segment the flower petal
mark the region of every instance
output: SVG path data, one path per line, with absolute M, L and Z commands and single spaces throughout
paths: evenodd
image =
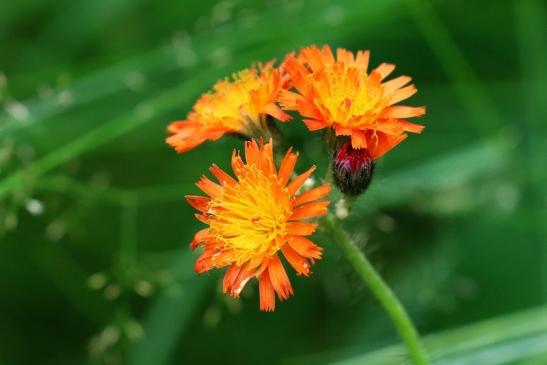
M 376 160 L 382 156 L 397 145 L 407 138 L 409 136 L 406 134 L 398 135 L 387 135 L 378 133 L 378 142 L 373 149 L 369 150 L 373 159 Z
M 296 270 L 297 273 L 303 275 L 308 276 L 310 272 L 310 264 L 307 259 L 300 255 L 293 249 L 289 245 L 285 245 L 282 249 L 283 254 L 292 267 Z
M 385 110 L 386 116 L 393 118 L 406 118 L 423 116 L 426 111 L 425 107 L 421 107 L 399 106 L 392 106 Z
M 396 66 L 393 64 L 386 63 L 382 63 L 373 71 L 375 71 L 380 75 L 380 79 L 382 80 L 391 74 L 394 70 Z
M 231 275 L 225 283 L 223 281 L 223 290 L 225 294 L 228 294 L 236 298 L 238 297 L 246 284 L 253 275 L 252 271 L 247 270 L 244 264 L 239 270 L 236 277 L 235 273 L 230 273 Z M 232 266 L 236 266 L 234 263 Z
M 223 188 L 219 185 L 213 182 L 208 178 L 204 176 L 202 176 L 202 177 L 196 184 L 196 186 L 209 196 L 212 198 L 218 197 L 221 193 Z
M 330 203 L 329 201 L 320 201 L 318 202 L 313 202 L 303 205 L 293 210 L 293 213 L 290 218 L 292 220 L 298 220 L 321 216 L 327 214 L 327 208 Z
M 305 222 L 293 221 L 295 222 L 288 222 L 287 225 L 287 230 L 289 235 L 300 236 L 306 236 L 310 235 L 316 230 L 317 226 L 317 224 Z
M 236 184 L 236 180 L 228 174 L 225 172 L 215 164 L 213 164 L 209 169 L 210 171 L 217 179 L 222 185 L 232 185 Z
M 351 136 L 351 143 L 353 148 L 356 149 L 367 148 L 367 144 L 366 135 L 364 131 L 358 130 L 353 130 Z
M 274 311 L 275 307 L 275 294 L 274 289 L 272 285 L 268 271 L 265 271 L 260 275 L 259 280 L 260 309 L 262 311 L 270 312 Z
M 278 175 L 280 184 L 285 187 L 293 172 L 299 155 L 298 152 L 292 154 L 292 147 L 288 149 L 288 150 L 280 166 Z
M 417 91 L 416 87 L 413 85 L 409 85 L 393 93 L 389 102 L 389 106 L 397 103 L 410 97 L 416 93 Z
M 402 120 L 398 120 L 398 124 L 401 126 L 404 131 L 416 133 L 421 133 L 425 127 L 422 125 L 417 124 L 404 120 L 400 119 Z
M 402 87 L 409 83 L 412 79 L 408 76 L 400 76 L 393 79 L 382 84 L 384 91 L 386 95 L 390 95 Z
M 293 207 L 296 207 L 302 204 L 317 200 L 322 198 L 328 195 L 331 189 L 330 184 L 325 184 L 320 186 L 303 193 L 295 198 L 293 202 Z
M 307 127 L 309 131 L 314 131 L 322 129 L 328 127 L 329 125 L 328 123 L 322 120 L 308 119 L 303 119 L 303 121 Z
M 186 195 L 185 197 L 189 205 L 191 206 L 200 212 L 204 213 L 205 211 L 206 213 L 209 208 L 210 198 L 201 196 L 190 195 Z
M 300 236 L 293 236 L 288 240 L 288 244 L 299 254 L 305 257 L 309 258 L 320 259 L 322 256 L 322 249 L 307 238 Z
M 196 233 L 191 243 L 190 244 L 191 249 L 194 250 L 198 247 L 197 246 L 209 239 L 210 237 L 209 229 L 208 228 L 204 228 Z
M 282 111 L 283 110 L 273 103 L 272 103 L 265 105 L 262 111 L 263 113 L 271 116 L 282 122 L 284 122 L 288 121 L 293 118 L 288 114 Z
M 294 195 L 296 192 L 304 183 L 311 175 L 316 169 L 316 166 L 312 166 L 312 167 L 291 181 L 287 187 L 289 194 Z
M 274 255 L 271 260 L 268 266 L 268 271 L 272 285 L 275 291 L 281 300 L 289 299 L 287 298 L 293 294 L 293 290 L 291 284 L 284 268 L 278 256 Z

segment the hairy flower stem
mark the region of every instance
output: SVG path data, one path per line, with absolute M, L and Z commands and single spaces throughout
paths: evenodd
M 424 365 L 428 364 L 425 351 L 420 340 L 416 329 L 408 314 L 394 293 L 389 287 L 362 252 L 355 244 L 348 234 L 341 226 L 339 222 L 333 215 L 330 214 L 321 220 L 321 225 L 333 241 L 337 243 L 362 280 L 369 288 L 388 314 L 406 347 L 408 351 L 410 359 L 414 365 Z

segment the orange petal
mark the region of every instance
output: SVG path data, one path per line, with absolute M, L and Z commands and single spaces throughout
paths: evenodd
M 297 191 L 312 174 L 315 170 L 317 166 L 312 166 L 311 168 L 291 181 L 287 187 L 289 194 L 292 195 Z
M 382 80 L 388 76 L 392 73 L 396 66 L 393 64 L 386 63 L 382 63 L 373 71 L 375 71 L 380 75 L 380 79 L 382 79 Z
M 288 114 L 284 112 L 276 105 L 272 103 L 265 105 L 262 111 L 263 113 L 271 116 L 279 120 L 280 121 L 285 122 L 291 119 L 292 117 Z
M 335 133 L 338 136 L 342 135 L 345 136 L 349 136 L 352 134 L 353 130 L 353 129 L 345 127 L 343 127 L 337 124 L 334 125 Z
M 210 198 L 201 196 L 187 195 L 185 197 L 189 205 L 201 212 L 206 212 L 208 209 Z
M 326 122 L 321 120 L 307 119 L 302 120 L 310 131 L 314 131 L 322 129 L 327 127 L 330 125 Z
M 254 139 L 250 141 L 245 141 L 244 150 L 245 148 L 245 156 L 246 164 L 249 165 L 253 164 L 257 165 L 259 160 L 260 155 L 259 148 L 257 143 Z
M 415 94 L 417 90 L 414 85 L 409 85 L 395 92 L 391 97 L 390 102 L 389 100 L 389 105 L 392 105 L 397 103 L 410 97 Z
M 305 257 L 309 258 L 320 259 L 322 255 L 322 248 L 321 248 L 308 239 L 304 237 L 300 236 L 293 236 L 288 240 L 288 244 L 299 254 Z
M 307 259 L 300 255 L 293 249 L 289 245 L 285 245 L 282 249 L 283 254 L 291 266 L 295 269 L 298 274 L 302 274 L 308 276 L 310 272 L 310 264 Z
M 214 251 L 212 250 L 204 250 L 200 256 L 198 258 L 194 266 L 194 269 L 197 274 L 200 274 L 210 270 L 214 268 L 214 264 L 212 260 L 212 256 L 214 255 Z
M 288 222 L 287 225 L 287 230 L 289 235 L 300 236 L 306 236 L 310 235 L 314 232 L 317 227 L 317 224 L 305 222 L 298 222 L 294 221 L 296 222 Z
M 175 149 L 177 153 L 181 153 L 186 152 L 194 148 L 203 143 L 206 139 L 200 135 L 196 135 L 186 138 L 182 138 L 178 135 L 174 135 L 167 138 L 165 142 Z
M 396 136 L 381 134 L 380 133 L 378 139 L 378 143 L 373 149 L 368 151 L 371 153 L 371 157 L 375 160 L 379 159 L 382 156 L 397 145 L 407 138 L 409 136 L 406 134 Z
M 426 111 L 425 107 L 420 107 L 400 106 L 392 106 L 386 109 L 386 116 L 393 118 L 401 118 L 418 117 L 424 115 Z
M 208 215 L 200 214 L 194 214 L 195 217 L 201 222 L 207 224 L 209 224 L 209 220 L 207 216 Z
M 356 149 L 367 148 L 367 144 L 366 135 L 364 131 L 357 130 L 353 130 L 351 136 L 351 143 L 353 148 Z
M 353 53 L 347 50 L 342 48 L 338 48 L 336 53 L 336 57 L 337 61 L 341 62 L 346 63 L 347 66 L 354 64 L 355 60 L 354 61 Z
M 355 62 L 362 67 L 365 72 L 367 71 L 369 63 L 370 53 L 368 50 L 366 51 L 358 51 L 357 54 Z
M 184 121 L 176 121 L 169 124 L 167 128 L 168 133 L 172 134 L 176 134 L 180 137 L 177 138 L 185 138 L 195 134 L 198 130 L 202 128 L 202 126 L 195 122 L 183 120 Z
M 320 199 L 328 195 L 331 188 L 329 184 L 325 184 L 310 190 L 302 194 L 295 198 L 292 205 L 295 207 L 302 204 Z
M 404 120 L 398 120 L 398 123 L 402 128 L 405 131 L 416 133 L 421 133 L 425 127 L 422 125 L 417 124 Z
M 265 311 L 269 312 L 274 311 L 275 307 L 275 293 L 270 278 L 269 273 L 266 271 L 260 275 L 259 280 L 260 309 L 261 311 Z
M 219 185 L 211 181 L 211 180 L 204 176 L 202 176 L 202 177 L 196 184 L 196 186 L 209 196 L 213 198 L 218 197 L 222 192 L 222 187 Z
M 279 95 L 278 100 L 283 109 L 290 110 L 295 110 L 297 109 L 299 104 L 298 101 L 304 99 L 302 95 L 286 90 L 282 90 Z
M 293 290 L 291 284 L 283 266 L 278 256 L 274 255 L 271 260 L 268 266 L 268 271 L 272 285 L 275 291 L 281 300 L 285 300 L 286 299 L 293 294 Z
M 398 77 L 393 79 L 382 84 L 384 88 L 384 91 L 386 95 L 390 95 L 397 90 L 409 83 L 412 79 L 408 76 L 400 76 Z
M 235 281 L 241 270 L 241 267 L 235 264 L 232 264 L 227 270 L 224 276 L 223 281 L 223 292 L 225 293 L 229 293 L 232 286 Z
M 209 230 L 208 228 L 204 228 L 196 233 L 191 243 L 190 244 L 190 249 L 195 250 L 199 244 L 203 243 L 205 241 L 210 238 Z
M 246 269 L 246 265 L 243 265 L 239 270 L 236 277 L 235 273 L 230 273 L 231 275 L 225 284 L 223 280 L 223 292 L 237 298 L 240 294 L 246 284 L 253 275 L 253 272 Z M 231 265 L 235 267 L 235 264 Z
M 262 170 L 264 174 L 269 175 L 276 174 L 275 166 L 273 160 L 273 143 L 271 137 L 269 141 L 265 146 L 261 140 L 260 144 L 259 153 L 259 157 L 258 161 L 260 169 Z
M 231 164 L 232 169 L 234 173 L 234 174 L 239 175 L 239 173 L 244 167 L 244 163 L 240 156 L 238 152 L 234 149 L 232 153 Z
M 293 213 L 290 218 L 292 220 L 308 219 L 309 218 L 321 216 L 327 213 L 327 208 L 331 201 L 320 201 L 318 202 L 314 202 L 303 205 L 293 210 Z
M 231 185 L 236 184 L 236 183 L 235 179 L 225 172 L 215 164 L 213 164 L 209 169 L 209 170 L 217 179 L 222 185 L 226 185 L 224 184 Z
M 322 114 L 315 104 L 307 99 L 303 96 L 299 94 L 285 90 L 281 90 L 278 100 L 282 108 L 286 110 L 297 110 L 302 116 L 307 118 L 318 119 L 322 118 Z M 298 76 L 292 75 L 295 85 L 303 95 L 308 95 L 309 91 L 307 90 L 294 79 Z M 307 80 L 302 80 L 302 84 L 306 85 Z
M 291 153 L 293 147 L 290 147 L 287 152 L 280 166 L 278 176 L 281 185 L 284 186 L 286 185 L 292 174 L 298 158 L 299 154 L 298 152 L 294 153 Z

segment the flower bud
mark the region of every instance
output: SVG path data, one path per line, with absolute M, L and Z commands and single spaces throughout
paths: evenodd
M 334 153 L 332 167 L 334 180 L 338 188 L 345 194 L 351 196 L 356 196 L 362 193 L 368 186 L 372 178 L 374 167 L 374 162 L 367 148 L 355 149 L 351 146 L 351 142 L 347 142 L 339 147 Z

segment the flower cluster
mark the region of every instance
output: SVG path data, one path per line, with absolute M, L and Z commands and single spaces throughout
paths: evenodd
M 293 176 L 298 154 L 289 149 L 278 168 L 274 162 L 274 147 L 275 121 L 286 122 L 292 118 L 286 111 L 296 111 L 310 131 L 324 130 L 332 155 L 332 170 L 334 181 L 342 193 L 352 197 L 362 193 L 371 181 L 375 161 L 404 140 L 411 133 L 420 133 L 424 127 L 407 119 L 425 115 L 425 108 L 395 105 L 417 92 L 409 76 L 401 76 L 385 81 L 395 68 L 392 64 L 383 63 L 369 72 L 369 51 L 359 51 L 355 54 L 339 48 L 334 55 L 329 47 L 310 46 L 295 54 L 289 54 L 279 67 L 273 61 L 251 67 L 215 84 L 213 90 L 202 95 L 185 120 L 169 124 L 167 143 L 180 153 L 188 151 L 208 140 L 217 140 L 225 134 L 238 135 L 245 139 L 244 158 L 234 151 L 231 158 L 232 176 L 213 164 L 210 171 L 217 181 L 202 176 L 197 185 L 207 196 L 186 195 L 188 203 L 198 211 L 196 218 L 208 226 L 196 233 L 191 245 L 192 250 L 202 245 L 203 250 L 195 265 L 196 273 L 227 267 L 223 282 L 223 292 L 237 298 L 251 277 L 259 280 L 260 310 L 271 311 L 275 309 L 275 295 L 283 301 L 293 294 L 293 289 L 280 258 L 281 254 L 298 274 L 308 276 L 314 260 L 321 258 L 322 249 L 306 238 L 315 231 L 317 224 L 309 221 L 327 213 L 329 201 L 323 200 L 330 192 L 328 183 L 305 191 L 303 186 L 313 173 L 315 166 L 300 175 Z

